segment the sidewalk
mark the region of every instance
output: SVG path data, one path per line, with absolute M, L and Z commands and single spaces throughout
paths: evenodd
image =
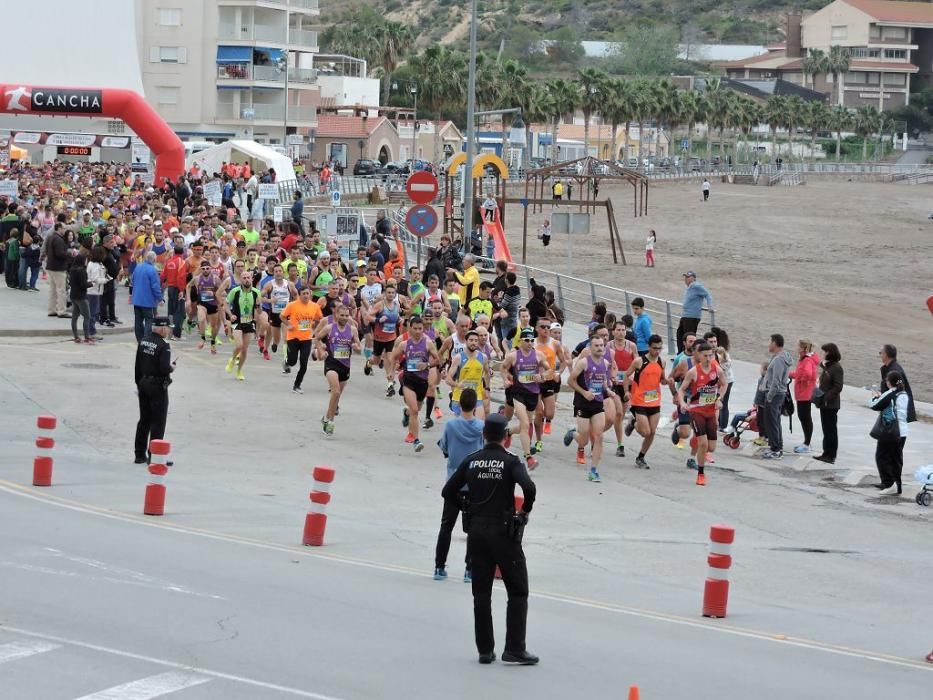
M 813 408 L 814 430 L 811 446 L 812 455 L 795 455 L 792 449 L 802 442 L 802 430 L 795 414 L 793 421 L 793 433 L 787 431 L 787 418 L 783 419 L 784 458 L 779 462 L 773 463 L 753 457 L 757 449 L 750 443 L 757 435 L 743 434 L 740 449 L 733 451 L 720 442 L 719 453 L 746 457 L 757 465 L 779 471 L 788 469 L 841 483 L 847 486 L 861 486 L 879 482 L 874 457 L 876 442 L 868 435 L 877 414 L 867 406 L 872 392 L 863 388 L 846 385 L 842 395 L 842 406 L 838 417 L 839 451 L 835 465 L 828 465 L 811 458 L 820 453 L 822 436 L 818 410 Z M 913 481 L 913 472 L 921 465 L 933 463 L 933 422 L 928 422 L 933 413 L 933 404 L 916 401 L 916 408 L 921 420 L 910 424 L 908 438 L 905 446 L 903 480 L 905 495 L 913 495 L 918 488 Z M 730 398 L 730 415 L 747 410 L 752 405 L 759 374 L 758 365 L 751 362 L 733 361 L 735 380 Z M 587 336 L 585 325 L 566 323 L 563 334 L 564 344 L 571 349 Z M 669 417 L 674 407 L 669 392 L 662 392 L 664 397 L 662 416 Z M 566 388 L 566 379 L 565 388 L 559 395 L 560 405 L 570 410 L 573 395 Z M 665 431 L 659 428 L 659 438 L 666 437 Z M 662 426 L 669 425 L 662 417 Z
M 40 279 L 37 284 L 39 293 L 8 288 L 4 285 L 0 286 L 0 337 L 39 337 L 60 336 L 71 337 L 71 325 L 70 318 L 48 317 L 49 286 L 47 280 Z M 98 325 L 97 332 L 101 335 L 133 333 L 133 309 L 128 303 L 128 289 L 119 284 L 116 291 L 116 315 L 124 324 L 110 328 Z

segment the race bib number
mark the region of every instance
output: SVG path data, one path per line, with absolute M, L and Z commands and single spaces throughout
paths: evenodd
M 213 302 L 215 298 L 215 293 L 211 290 L 202 290 L 200 294 L 200 300 L 206 302 Z
M 523 384 L 534 383 L 535 381 L 535 376 L 536 372 L 533 370 L 523 370 L 518 372 L 518 377 L 519 383 Z
M 479 387 L 479 382 L 474 380 L 463 380 L 463 389 L 471 389 L 475 390 Z
M 654 389 L 645 391 L 643 395 L 645 403 L 654 403 L 659 402 L 660 398 L 659 391 L 660 390 Z
M 602 381 L 591 381 L 589 385 L 589 390 L 597 397 L 601 397 L 603 393 L 603 387 L 604 385 Z
M 413 372 L 419 371 L 419 366 L 421 363 L 419 359 L 415 358 L 409 358 L 406 363 L 406 370 Z
M 621 370 L 618 370 L 616 374 L 616 382 L 619 384 L 623 383 L 625 376 L 625 371 Z
M 711 393 L 702 393 L 699 397 L 699 403 L 704 406 L 709 405 L 715 404 L 717 400 L 717 394 Z
M 274 300 L 272 306 L 272 308 L 275 313 L 279 313 L 284 310 L 287 304 L 284 301 Z
M 394 333 L 396 329 L 396 323 L 392 322 L 385 322 L 382 327 L 383 332 L 388 333 Z
M 307 319 L 303 319 L 298 322 L 298 330 L 305 331 L 310 330 L 311 326 L 311 321 Z
M 346 347 L 335 347 L 333 351 L 333 357 L 336 359 L 348 359 L 350 356 L 350 349 Z
M 252 323 L 253 319 L 253 315 L 250 313 L 248 314 L 242 314 L 240 319 L 240 323 Z

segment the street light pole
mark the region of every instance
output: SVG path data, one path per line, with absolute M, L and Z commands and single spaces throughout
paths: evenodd
M 467 151 L 466 155 L 464 185 L 465 200 L 463 224 L 465 241 L 469 241 L 468 237 L 472 234 L 473 220 L 473 185 L 472 172 L 474 161 L 475 139 L 475 93 L 476 71 L 477 37 L 477 0 L 471 0 L 471 8 L 468 81 L 467 120 Z
M 416 156 L 417 123 L 418 90 L 417 85 L 413 84 L 411 85 L 410 90 L 414 98 L 414 109 L 412 131 L 412 153 L 411 157 L 412 161 L 412 169 L 413 169 Z

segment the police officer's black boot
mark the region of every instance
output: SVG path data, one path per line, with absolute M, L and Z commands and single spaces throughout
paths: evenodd
M 536 665 L 539 661 L 539 657 L 532 654 L 526 651 L 520 651 L 516 652 L 504 651 L 502 655 L 502 662 L 524 665 Z
M 494 652 L 490 652 L 486 653 L 480 653 L 478 659 L 480 664 L 491 664 L 496 660 L 496 656 Z

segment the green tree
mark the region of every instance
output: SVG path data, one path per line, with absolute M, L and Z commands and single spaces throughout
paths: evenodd
M 846 49 L 838 45 L 832 45 L 826 57 L 825 70 L 832 75 L 837 94 L 836 104 L 844 104 L 844 77 L 849 68 L 850 60 Z
M 621 157 L 616 146 L 618 129 L 621 123 L 624 127 L 626 149 L 628 145 L 628 124 L 634 117 L 634 109 L 631 97 L 630 83 L 620 78 L 608 78 L 606 88 L 606 99 L 602 109 L 602 116 L 611 123 L 611 138 L 613 151 L 612 160 L 617 160 Z M 621 158 L 624 162 L 624 153 Z
M 691 152 L 692 150 L 692 144 L 693 134 L 696 124 L 702 122 L 706 119 L 707 109 L 707 103 L 703 94 L 696 91 L 688 91 L 682 96 L 680 107 L 680 123 L 687 127 L 687 138 L 691 143 Z
M 659 24 L 638 23 L 626 30 L 622 36 L 621 54 L 616 62 L 620 73 L 633 76 L 655 76 L 670 75 L 678 64 L 679 32 L 675 27 Z
M 706 119 L 708 128 L 707 139 L 707 160 L 711 160 L 712 142 L 712 136 L 711 129 L 716 128 L 719 132 L 720 155 L 722 153 L 723 131 L 729 122 L 729 95 L 733 93 L 723 84 L 719 78 L 711 78 L 706 81 L 704 95 L 707 105 L 707 112 Z
M 830 115 L 830 111 L 824 103 L 819 101 L 812 101 L 807 103 L 807 112 L 805 121 L 810 130 L 810 143 L 811 159 L 815 158 L 817 133 L 829 126 Z
M 772 160 L 779 155 L 777 144 L 777 138 L 776 134 L 778 129 L 785 126 L 787 122 L 787 98 L 779 95 L 773 95 L 767 101 L 765 105 L 763 116 L 771 131 L 771 140 L 772 144 L 771 153 Z
M 850 110 L 843 105 L 837 104 L 830 109 L 827 121 L 827 127 L 831 129 L 836 135 L 835 157 L 838 162 L 841 148 L 841 132 L 852 127 L 852 115 Z
M 880 130 L 881 121 L 880 114 L 875 106 L 869 105 L 859 107 L 855 114 L 853 123 L 856 134 L 862 137 L 862 161 L 867 160 L 867 140 L 870 135 Z
M 579 92 L 576 85 L 571 81 L 561 78 L 549 80 L 546 87 L 549 94 L 549 104 L 551 108 L 552 130 L 552 164 L 557 164 L 557 143 L 560 123 L 564 115 L 573 113 L 579 105 Z
M 436 122 L 440 123 L 443 113 L 448 110 L 461 108 L 466 99 L 466 63 L 464 55 L 439 44 L 432 44 L 420 54 L 411 58 L 409 62 L 412 73 L 416 78 L 419 88 L 419 99 L 425 110 L 433 115 Z M 435 129 L 435 144 L 434 161 L 440 160 L 440 129 Z
M 527 169 L 531 153 L 531 145 L 532 141 L 531 128 L 532 123 L 541 123 L 550 120 L 553 112 L 550 100 L 550 95 L 547 88 L 543 83 L 527 81 L 520 97 L 520 105 L 523 111 L 523 120 L 525 124 L 525 165 Z
M 808 111 L 805 102 L 798 95 L 792 95 L 787 98 L 786 103 L 786 125 L 788 129 L 789 143 L 789 157 L 794 158 L 794 137 L 799 126 L 805 123 Z
M 807 76 L 811 76 L 811 84 L 815 90 L 815 80 L 816 76 L 826 73 L 828 62 L 826 53 L 819 49 L 809 49 L 808 55 L 803 58 L 802 63 L 802 68 L 805 85 Z
M 521 106 L 522 98 L 528 87 L 528 69 L 518 61 L 508 60 L 499 65 L 499 71 L 498 80 L 500 92 L 499 107 L 503 109 L 510 109 Z M 502 152 L 504 160 L 507 152 L 509 132 L 514 119 L 514 114 L 503 114 L 502 119 Z
M 590 67 L 580 69 L 578 76 L 578 82 L 580 94 L 579 104 L 583 112 L 584 124 L 584 155 L 589 156 L 590 122 L 594 113 L 598 113 L 605 99 L 607 75 L 603 71 Z
M 400 62 L 407 54 L 414 40 L 408 27 L 397 22 L 388 21 L 382 23 L 372 34 L 376 45 L 374 49 L 378 64 L 383 70 L 382 86 L 383 104 L 388 104 L 391 86 L 392 74 Z

